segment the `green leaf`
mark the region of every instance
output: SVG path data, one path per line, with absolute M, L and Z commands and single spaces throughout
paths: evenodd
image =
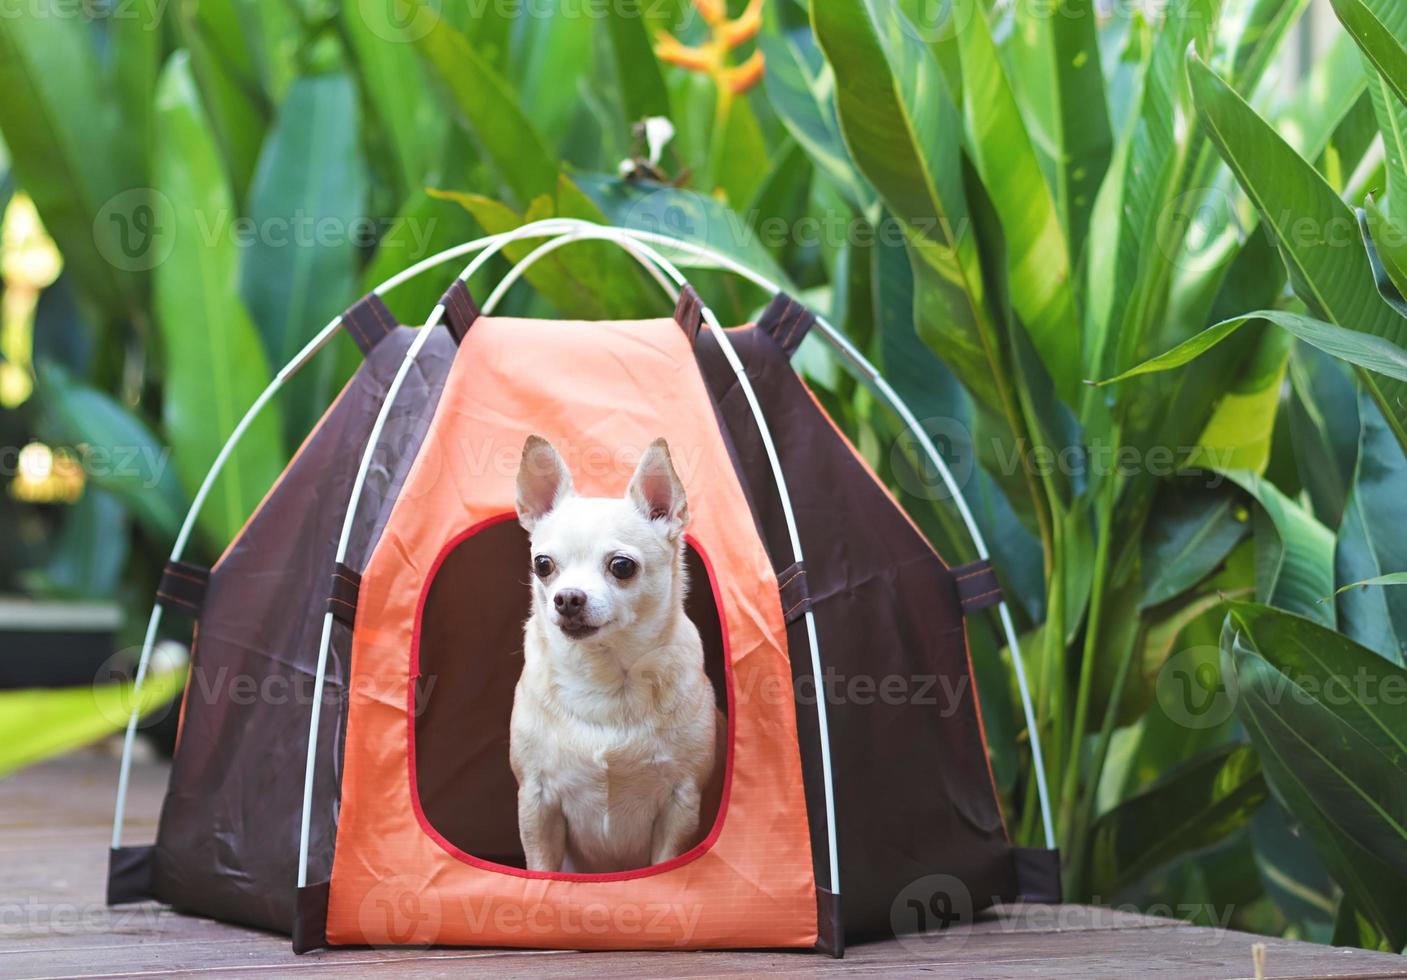
M 862 212 L 868 211 L 875 202 L 875 191 L 856 168 L 844 144 L 834 108 L 834 75 L 815 50 L 810 32 L 793 32 L 783 36 L 765 35 L 758 40 L 767 61 L 764 83 L 769 102 L 797 143 L 804 147 L 815 164 L 828 176 L 853 207 Z
M 1395 589 L 1355 588 L 1359 586 L 1398 583 L 1407 565 L 1407 497 L 1402 492 L 1407 483 L 1407 457 L 1393 439 L 1378 409 L 1364 396 L 1360 407 L 1361 433 L 1356 471 L 1338 538 L 1336 556 L 1336 581 L 1346 583 L 1338 591 L 1338 609 L 1345 634 L 1398 664 L 1407 662 L 1407 594 Z
M 154 249 L 167 256 L 155 271 L 155 306 L 162 343 L 164 371 L 163 419 L 181 481 L 190 494 L 200 485 L 216 455 L 250 405 L 266 387 L 271 377 L 258 335 L 237 295 L 237 248 L 228 223 L 234 211 L 227 177 L 200 107 L 187 57 L 179 52 L 169 60 L 158 85 L 155 185 L 171 205 L 171 218 L 158 226 Z M 251 425 L 202 512 L 200 525 L 217 548 L 232 539 L 280 473 L 286 460 L 280 436 L 282 415 L 275 401 Z
M 1197 451 L 1189 458 L 1188 465 L 1206 465 L 1264 473 L 1270 460 L 1271 446 L 1290 354 L 1295 341 L 1289 334 L 1278 331 L 1263 331 L 1251 355 L 1245 359 L 1237 376 L 1218 400 L 1212 415 L 1197 440 Z
M 20 575 L 21 587 L 31 595 L 71 598 L 105 598 L 120 592 L 122 574 L 129 558 L 133 541 L 128 510 L 117 497 L 90 483 L 77 503 L 66 508 L 62 529 L 55 537 L 48 559 L 41 568 L 26 571 Z
M 582 242 L 569 245 L 543 256 L 524 277 L 564 315 L 595 319 L 612 319 L 646 317 L 661 313 L 668 300 L 655 284 L 646 282 L 636 262 L 615 244 L 607 242 Z M 557 199 L 539 197 L 522 216 L 494 199 L 470 193 L 433 191 L 432 195 L 461 204 L 488 234 L 500 234 L 532 222 L 554 217 L 572 217 L 601 222 L 603 216 L 571 181 L 563 177 Z M 516 263 L 543 243 L 535 239 L 509 243 L 502 251 L 509 260 Z
M 1407 8 L 1395 0 L 1330 0 L 1337 16 L 1371 62 L 1401 100 L 1407 103 Z
M 1382 371 L 1390 361 L 1396 367 L 1396 376 L 1377 377 L 1360 366 L 1360 377 L 1389 418 L 1403 445 L 1407 445 L 1407 381 L 1402 380 L 1402 348 L 1407 345 L 1407 321 L 1384 303 L 1377 294 L 1368 258 L 1361 249 L 1342 247 L 1337 234 L 1354 226 L 1354 215 L 1324 180 L 1227 85 L 1195 57 L 1188 64 L 1201 121 L 1276 238 L 1295 289 L 1313 314 L 1383 342 L 1367 345 L 1379 358 L 1375 371 Z
M 37 393 L 42 409 L 46 433 L 53 441 L 81 447 L 87 459 L 85 470 L 89 481 L 118 497 L 151 535 L 164 542 L 174 540 L 187 510 L 187 499 L 170 464 L 170 451 L 158 441 L 144 421 L 105 393 L 75 381 L 65 370 L 54 364 L 39 365 Z
M 340 6 L 340 21 L 354 53 L 362 97 L 385 134 L 401 195 L 409 195 L 420 189 L 433 165 L 436 151 L 443 140 L 444 113 L 429 92 L 415 49 L 401 40 L 395 0 L 384 2 L 348 4 Z
M 203 0 L 198 4 L 178 4 L 174 21 L 180 41 L 189 55 L 191 70 L 201 96 L 203 111 L 234 187 L 236 201 L 243 199 L 253 175 L 271 109 L 262 94 L 262 82 L 251 46 L 245 43 L 241 0 Z
M 724 201 L 735 210 L 742 211 L 753 198 L 766 176 L 769 164 L 768 148 L 756 116 L 745 97 L 733 97 L 729 103 L 721 133 L 715 137 L 712 172 L 714 189 L 722 192 Z
M 1407 941 L 1407 704 L 1392 691 L 1407 690 L 1407 672 L 1323 625 L 1269 607 L 1233 602 L 1222 637 L 1223 672 L 1234 692 L 1236 711 L 1258 751 L 1269 782 L 1278 797 L 1302 824 L 1327 867 L 1358 909 L 1400 949 Z
M 239 291 L 260 332 L 269 361 L 278 367 L 288 362 L 324 326 L 357 297 L 358 247 L 375 233 L 365 215 L 366 178 L 361 161 L 358 97 L 352 78 L 342 73 L 300 78 L 290 88 L 263 149 L 250 195 L 249 215 L 255 234 L 241 245 Z M 301 441 L 331 399 L 335 358 L 323 356 L 299 373 L 283 397 L 289 445 Z
M 1296 471 L 1313 504 L 1314 511 L 1323 523 L 1335 528 L 1340 526 L 1354 480 L 1360 432 L 1359 397 L 1351 369 L 1345 364 L 1308 345 L 1299 344 L 1293 352 L 1290 366 L 1291 388 L 1287 405 L 1289 427 Z
M 611 224 L 650 232 L 709 247 L 736 261 L 748 266 L 789 290 L 789 279 L 743 216 L 708 195 L 645 181 L 629 181 L 597 175 L 583 174 L 577 176 L 575 183 L 595 204 Z M 710 261 L 681 252 L 675 259 L 682 266 L 709 267 Z
M 1131 128 L 1118 145 L 1109 177 L 1100 190 L 1095 221 L 1108 220 L 1111 234 L 1093 237 L 1088 265 L 1090 305 L 1085 361 L 1102 374 L 1126 368 L 1148 342 L 1174 269 L 1173 264 L 1190 218 L 1177 203 L 1196 152 L 1197 138 L 1179 131 L 1179 121 L 1189 114 L 1183 63 L 1190 44 L 1201 52 L 1210 46 L 1222 0 L 1194 0 L 1174 11 L 1169 8 L 1158 27 L 1154 47 L 1141 80 L 1140 94 Z
M 1174 487 L 1164 491 L 1149 523 L 1143 547 L 1144 591 L 1139 607 L 1145 609 L 1174 599 L 1212 574 L 1245 535 L 1247 529 L 1244 517 L 1238 515 L 1238 505 L 1233 493 L 1213 491 L 1192 492 Z
M 435 14 L 425 0 L 409 0 L 417 9 L 414 43 L 430 70 L 447 92 L 457 119 L 475 140 L 503 185 L 524 206 L 538 195 L 554 193 L 559 169 L 558 162 L 529 116 L 524 111 L 512 86 L 494 70 L 468 39 Z
M 1256 753 L 1247 745 L 1226 745 L 1173 769 L 1151 786 L 1101 817 L 1092 828 L 1090 889 L 1093 894 L 1110 897 L 1157 868 L 1220 843 L 1245 826 L 1269 794 Z
M 1407 231 L 1407 227 L 1393 221 L 1370 196 L 1360 211 L 1360 219 L 1378 290 L 1386 302 L 1402 313 L 1407 314 L 1407 302 L 1403 298 L 1407 293 Z
M 186 671 L 176 670 L 150 674 L 143 685 L 138 701 L 132 683 L 96 684 L 92 686 L 43 690 L 0 691 L 0 776 L 96 742 L 123 729 L 135 704 L 143 718 L 180 696 L 185 682 Z
M 1228 471 L 1223 475 L 1253 496 L 1260 506 L 1255 525 L 1257 595 L 1261 601 L 1333 625 L 1335 615 L 1321 601 L 1333 588 L 1334 535 L 1307 511 L 1260 476 L 1242 471 Z
M 0 123 L 18 184 L 31 196 L 48 230 L 59 246 L 74 278 L 108 318 L 133 318 L 145 306 L 147 256 L 140 246 L 153 214 L 141 144 L 124 137 L 118 101 L 102 71 L 90 24 L 77 9 L 64 7 L 60 0 L 38 0 L 0 17 Z
M 534 130 L 541 134 L 549 149 L 562 146 L 581 105 L 580 90 L 595 78 L 593 34 L 600 30 L 600 15 L 592 10 L 590 30 L 582 30 L 581 12 L 562 2 L 530 10 L 521 4 L 527 15 L 517 17 L 513 24 L 510 69 L 504 77 L 513 93 L 513 105 L 528 113 Z M 465 27 L 464 34 L 472 40 L 472 28 Z M 508 5 L 510 11 L 520 5 Z
M 383 282 L 420 261 L 449 248 L 480 236 L 482 232 L 467 210 L 455 202 L 435 198 L 422 190 L 416 190 L 404 203 L 392 223 L 381 236 L 375 253 L 363 276 L 361 292 L 369 293 Z M 445 263 L 437 269 L 432 269 L 397 287 L 382 298 L 401 323 L 421 325 L 445 291 L 447 282 L 468 263 L 467 257 Z
M 1070 257 L 1082 255 L 1098 190 L 1110 165 L 1113 142 L 1098 42 L 1096 4 L 1091 0 L 1073 0 L 1062 5 L 1058 17 L 1036 4 L 1015 4 L 1012 68 L 1031 135 L 1048 177 L 1068 240 Z
M 1000 220 L 1006 247 L 1008 286 L 1013 306 L 1062 398 L 1075 405 L 1080 391 L 1080 335 L 1072 282 L 1072 263 L 1056 202 L 1043 178 L 1040 163 L 997 53 L 982 5 L 976 0 L 962 0 L 960 15 L 968 25 L 957 36 L 963 74 L 963 107 L 973 160 Z
M 1373 578 L 1355 582 L 1340 588 L 1336 594 L 1341 594 L 1350 590 L 1378 586 L 1407 585 L 1407 572 L 1398 572 L 1377 576 Z
M 860 0 L 836 0 L 812 5 L 811 14 L 816 37 L 836 75 L 838 118 L 850 153 L 905 230 L 915 270 L 915 296 L 919 336 L 947 362 L 980 404 L 1015 430 L 1019 425 L 1004 345 L 986 304 L 982 264 L 961 167 L 960 117 L 935 56 L 894 5 Z
M 1274 310 L 1260 310 L 1215 324 L 1169 351 L 1148 360 L 1112 378 L 1094 383 L 1099 386 L 1117 383 L 1141 375 L 1166 371 L 1186 365 L 1219 344 L 1245 324 L 1260 320 L 1271 323 L 1322 351 L 1356 366 L 1407 383 L 1407 350 L 1390 340 L 1299 314 Z
M 667 117 L 671 115 L 668 91 L 647 30 L 646 9 L 648 5 L 642 0 L 621 0 L 609 5 L 606 24 L 616 71 L 617 83 L 620 89 L 628 122 L 633 123 L 648 117 Z

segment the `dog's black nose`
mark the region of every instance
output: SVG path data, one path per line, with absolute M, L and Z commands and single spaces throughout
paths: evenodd
M 561 589 L 553 597 L 554 606 L 558 613 L 565 617 L 575 617 L 581 615 L 584 610 L 587 599 L 586 593 L 578 589 Z

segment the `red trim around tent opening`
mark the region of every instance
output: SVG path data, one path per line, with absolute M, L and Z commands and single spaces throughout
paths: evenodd
M 695 847 L 667 862 L 622 872 L 596 873 L 539 872 L 489 861 L 470 854 L 450 842 L 436 830 L 424 815 L 417 786 L 415 720 L 415 696 L 419 673 L 421 629 L 430 589 L 449 553 L 472 536 L 490 527 L 516 518 L 516 513 L 508 512 L 481 521 L 455 535 L 439 552 L 426 578 L 417 602 L 410 652 L 407 700 L 407 761 L 410 798 L 415 816 L 423 831 L 450 855 L 465 863 L 482 870 L 525 878 L 568 881 L 597 882 L 636 879 L 665 873 L 698 859 L 714 845 L 722 831 L 731 793 L 734 760 L 735 716 L 734 676 L 726 614 L 720 601 L 715 570 L 707 554 L 692 536 L 686 535 L 685 540 L 699 556 L 706 570 L 721 629 L 728 709 L 724 782 L 717 815 L 707 836 Z

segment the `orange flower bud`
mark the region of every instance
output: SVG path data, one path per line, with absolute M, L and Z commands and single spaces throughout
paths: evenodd
M 726 70 L 723 74 L 724 83 L 733 94 L 741 94 L 756 85 L 763 77 L 765 69 L 765 60 L 761 50 L 756 50 L 742 65 Z

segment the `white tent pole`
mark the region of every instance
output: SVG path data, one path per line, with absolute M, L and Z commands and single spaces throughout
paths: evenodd
M 835 327 L 820 315 L 815 315 L 818 332 L 862 380 L 873 385 L 887 404 L 900 418 L 918 442 L 925 455 L 938 472 L 972 539 L 979 559 L 989 561 L 990 555 L 981 531 L 950 469 L 906 403 L 870 361 Z M 1029 735 L 1046 847 L 1055 849 L 1056 840 L 1039 731 L 1018 636 L 1007 603 L 1003 598 L 998 607 L 999 618 L 1009 648 L 1013 655 L 1013 665 Z M 649 241 L 690 253 L 709 260 L 772 293 L 781 292 L 781 287 L 753 270 L 712 249 L 659 234 L 631 229 L 616 229 L 630 238 Z M 498 289 L 503 290 L 525 272 L 532 263 L 555 248 L 581 239 L 578 233 L 566 233 L 544 244 L 514 267 Z
M 743 365 L 721 325 L 709 307 L 704 303 L 701 308 L 702 317 L 716 335 L 721 349 L 732 368 L 751 410 L 769 460 L 787 526 L 794 563 L 803 563 L 803 551 L 785 478 L 765 416 Z M 676 266 L 653 249 L 636 242 L 632 248 L 621 229 L 585 224 L 575 230 L 541 246 L 521 261 L 513 271 L 521 275 L 532 262 L 569 241 L 596 239 L 610 241 L 623 246 L 643 262 L 647 259 L 659 267 L 681 288 L 687 284 L 687 279 Z M 830 890 L 833 894 L 840 895 L 840 883 L 835 815 L 834 788 L 827 706 L 824 698 L 817 698 L 818 729 L 827 818 L 827 832 Z M 823 676 L 814 613 L 808 609 L 804 615 L 813 672 L 817 685 L 821 684 Z M 518 276 L 514 275 L 489 298 L 494 303 Z
M 353 483 L 336 553 L 336 562 L 344 563 L 366 479 L 385 424 L 406 377 L 445 312 L 444 304 L 438 304 L 408 349 L 388 389 L 363 451 L 357 474 Z M 333 619 L 330 611 L 325 613 L 320 637 L 308 739 L 300 830 L 297 886 L 306 886 L 311 822 L 312 798 L 317 758 L 317 742 Z M 488 239 L 482 249 L 457 277 L 465 282 L 505 246 L 519 240 L 572 230 L 572 226 L 558 219 L 547 219 Z
M 279 390 L 311 360 L 333 337 L 344 321 L 340 315 L 323 327 L 278 373 L 245 414 L 221 448 L 193 499 L 169 555 L 171 562 L 180 560 L 206 500 L 228 460 L 249 427 Z M 111 845 L 115 849 L 120 847 L 129 785 L 132 755 L 139 720 L 140 692 L 146 676 L 162 616 L 162 607 L 154 603 L 149 620 L 134 679 L 132 711 L 127 723 L 120 766 Z M 486 236 L 453 247 L 424 259 L 383 282 L 373 290 L 373 295 L 381 296 L 416 276 L 453 258 L 471 253 L 496 243 L 500 236 Z

